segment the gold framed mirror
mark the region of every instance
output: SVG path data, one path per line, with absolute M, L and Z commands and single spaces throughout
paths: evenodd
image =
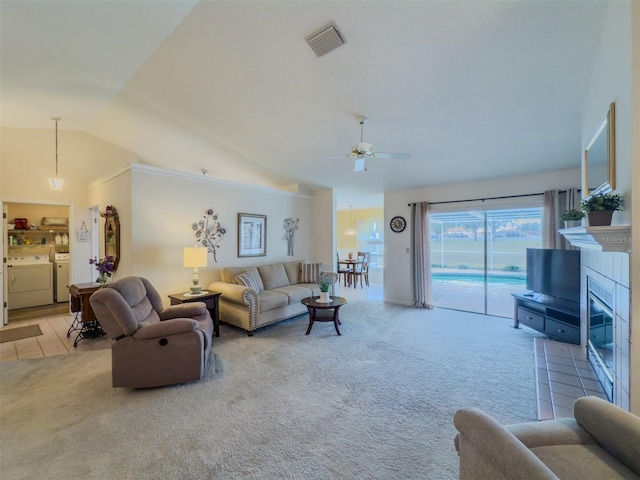
M 605 193 L 615 189 L 615 103 L 611 103 L 609 108 L 601 121 L 596 128 L 592 137 L 585 147 L 583 156 L 582 173 L 582 195 L 584 199 L 591 195 Z
M 115 207 L 109 205 L 104 213 L 99 214 L 105 218 L 104 233 L 104 247 L 105 257 L 110 256 L 114 257 L 114 272 L 117 268 L 120 260 L 120 227 L 118 214 Z

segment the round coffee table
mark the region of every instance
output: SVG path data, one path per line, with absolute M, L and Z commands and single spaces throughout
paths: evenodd
M 347 299 L 342 297 L 336 296 L 331 297 L 332 301 L 325 303 L 318 301 L 319 296 L 314 297 L 307 297 L 301 300 L 301 303 L 307 306 L 309 313 L 309 325 L 305 335 L 309 335 L 313 326 L 314 322 L 333 322 L 338 335 L 341 335 L 338 325 L 340 325 L 339 312 L 340 307 L 347 303 Z

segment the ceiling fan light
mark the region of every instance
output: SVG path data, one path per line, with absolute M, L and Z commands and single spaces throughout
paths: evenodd
M 372 144 L 363 142 L 359 142 L 357 149 L 358 147 L 359 152 L 364 153 L 369 153 L 371 152 Z

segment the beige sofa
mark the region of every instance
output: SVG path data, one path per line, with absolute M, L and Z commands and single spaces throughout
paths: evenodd
M 248 267 L 232 267 L 221 269 L 221 281 L 211 283 L 208 288 L 222 293 L 219 303 L 220 309 L 220 321 L 245 329 L 250 337 L 256 329 L 308 312 L 306 306 L 301 303 L 302 298 L 314 295 L 319 295 L 320 291 L 318 284 L 314 282 L 302 282 L 302 260 L 290 262 Z M 258 284 L 257 290 L 245 286 L 239 283 L 236 276 L 250 271 Z
M 454 423 L 459 432 L 455 439 L 460 461 L 460 479 L 490 480 L 543 479 L 581 480 L 592 479 L 640 479 L 640 418 L 604 400 L 590 396 L 578 399 L 574 404 L 574 418 L 567 418 L 502 426 L 488 415 L 475 408 L 462 409 L 455 413 Z

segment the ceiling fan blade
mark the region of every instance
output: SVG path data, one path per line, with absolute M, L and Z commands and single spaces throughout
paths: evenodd
M 366 158 L 364 157 L 360 157 L 362 158 L 357 158 L 354 163 L 354 172 L 357 172 L 366 171 Z
M 412 156 L 411 155 L 410 153 L 390 153 L 380 152 L 376 152 L 371 155 L 377 158 L 388 159 L 408 159 Z
M 320 157 L 313 159 L 316 160 L 326 160 L 339 159 L 348 158 L 353 156 L 350 152 L 349 154 L 333 155 L 335 156 Z

